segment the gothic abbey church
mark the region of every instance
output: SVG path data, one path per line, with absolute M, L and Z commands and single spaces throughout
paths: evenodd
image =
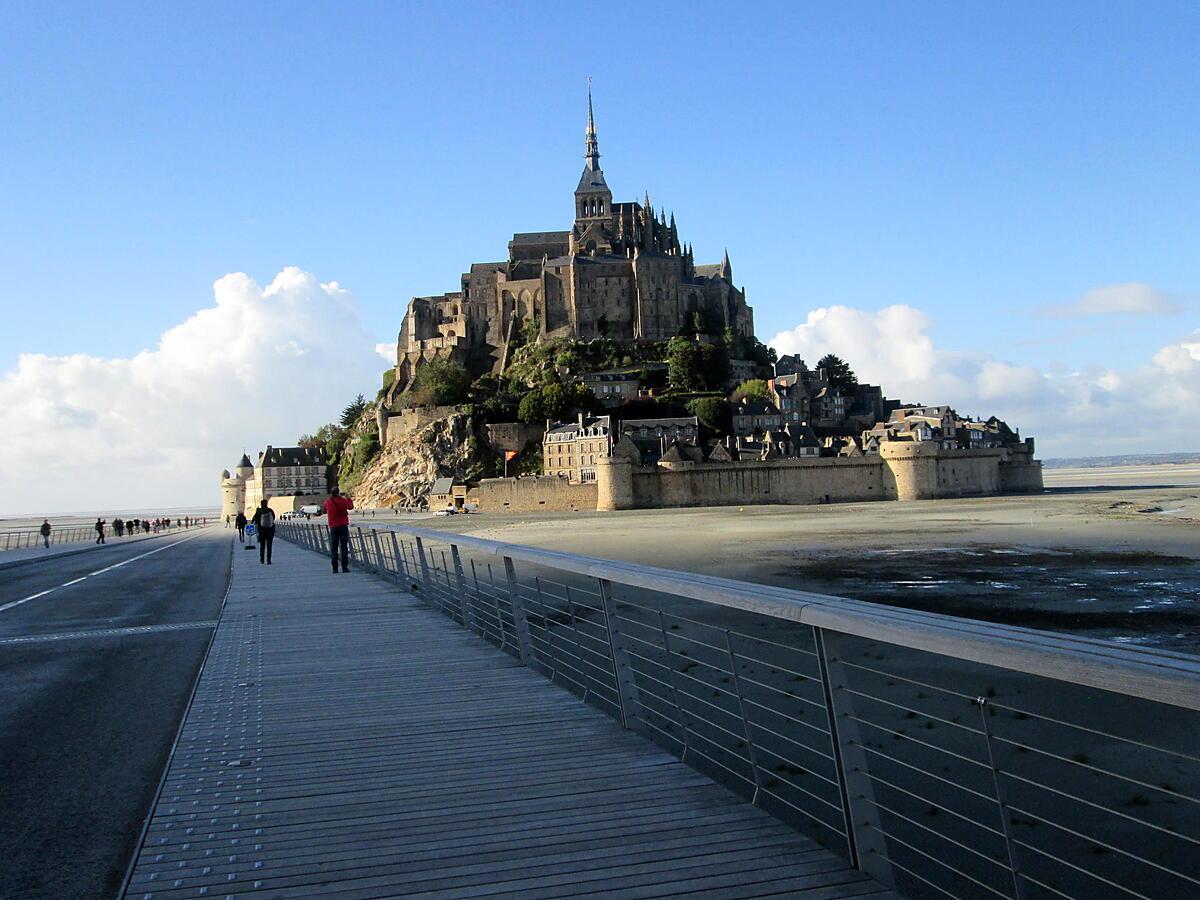
M 537 319 L 541 337 L 586 340 L 602 337 L 624 341 L 669 339 L 701 315 L 707 331 L 718 334 L 729 328 L 739 335 L 753 337 L 753 318 L 742 291 L 734 286 L 728 253 L 720 264 L 695 266 L 690 246 L 680 243 L 673 215 L 656 214 L 648 201 L 614 203 L 602 169 L 589 92 L 584 168 L 574 195 L 574 225 L 567 231 L 516 233 L 509 243 L 507 261 L 475 263 L 462 275 L 460 291 L 411 299 L 399 333 L 394 393 L 407 389 L 417 369 L 432 358 L 463 363 L 474 375 L 504 370 L 509 344 L 527 321 Z

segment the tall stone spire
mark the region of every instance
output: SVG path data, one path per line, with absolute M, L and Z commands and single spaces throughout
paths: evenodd
M 591 79 L 589 75 L 588 84 L 588 122 L 585 140 L 585 156 L 588 170 L 595 171 L 599 169 L 599 153 L 594 120 L 591 84 Z

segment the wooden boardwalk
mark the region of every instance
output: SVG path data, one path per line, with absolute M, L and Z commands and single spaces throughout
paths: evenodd
M 236 549 L 230 595 L 125 892 L 131 898 L 271 896 L 306 897 L 722 897 L 892 897 L 841 859 L 753 807 L 405 593 L 366 573 L 331 576 L 326 560 L 279 539 L 273 567 L 259 566 L 257 554 Z

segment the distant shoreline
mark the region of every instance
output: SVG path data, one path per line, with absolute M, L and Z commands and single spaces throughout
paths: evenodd
M 1200 464 L 1200 452 L 1184 452 L 1182 453 L 1150 454 L 1135 454 L 1095 457 L 1053 458 L 1042 460 L 1044 469 L 1080 468 L 1107 468 L 1141 466 L 1178 465 L 1191 465 Z

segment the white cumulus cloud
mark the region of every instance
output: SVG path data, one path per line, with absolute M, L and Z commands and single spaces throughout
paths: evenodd
M 1038 440 L 1039 456 L 1091 455 L 1200 449 L 1200 434 L 1192 415 L 1200 405 L 1200 331 L 1165 346 L 1142 365 L 1121 371 L 1099 366 L 1064 375 L 1003 361 L 985 352 L 936 347 L 928 332 L 931 322 L 924 312 L 908 305 L 894 305 L 875 312 L 837 305 L 809 311 L 803 323 L 780 333 L 769 342 L 780 354 L 798 353 L 811 367 L 828 352 L 846 359 L 862 381 L 881 385 L 889 398 L 928 404 L 951 404 L 962 414 L 984 417 L 995 414 Z
M 156 346 L 129 357 L 20 355 L 15 368 L 0 377 L 0 425 L 8 452 L 0 482 L 4 511 L 34 513 L 61 511 L 144 508 L 219 503 L 218 476 L 246 449 L 252 455 L 268 443 L 291 446 L 300 435 L 333 418 L 356 393 L 372 393 L 381 369 L 353 297 L 335 282 L 323 283 L 298 268 L 285 268 L 264 288 L 242 272 L 225 275 L 213 284 L 214 303 L 162 334 Z
M 381 342 L 375 344 L 375 352 L 389 363 L 394 365 L 396 360 L 396 343 L 385 343 Z
M 1183 302 L 1186 298 L 1158 290 L 1148 284 L 1137 282 L 1129 282 L 1097 287 L 1086 292 L 1072 303 L 1047 307 L 1042 311 L 1050 316 L 1067 317 L 1110 315 L 1130 315 L 1141 316 L 1174 314 L 1184 310 Z

